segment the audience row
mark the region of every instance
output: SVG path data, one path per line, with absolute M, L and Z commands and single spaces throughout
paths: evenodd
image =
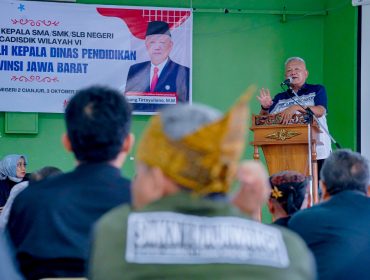
M 243 279 L 342 279 L 350 274 L 354 280 L 370 278 L 370 270 L 367 265 L 370 261 L 370 199 L 366 196 L 369 183 L 369 165 L 360 154 L 347 150 L 337 150 L 326 160 L 321 171 L 322 202 L 309 208 L 309 178 L 295 171 L 283 171 L 270 177 L 262 164 L 256 161 L 239 162 L 246 142 L 246 125 L 249 114 L 247 105 L 254 89 L 249 89 L 226 114 L 205 105 L 181 105 L 164 109 L 159 115 L 152 117 L 138 144 L 136 155 L 136 177 L 132 183 L 121 175 L 120 170 L 134 143 L 134 136 L 130 133 L 131 107 L 122 95 L 108 88 L 93 87 L 79 91 L 70 101 L 65 111 L 66 133 L 63 137 L 64 148 L 74 154 L 78 165 L 73 171 L 65 173 L 51 166 L 26 176 L 27 158 L 23 155 L 9 155 L 0 162 L 0 206 L 4 207 L 0 217 L 0 226 L 3 230 L 0 241 L 7 250 L 2 250 L 0 257 L 0 279 L 39 279 L 49 277 L 86 277 L 90 279 Z M 275 224 L 269 225 L 261 223 L 261 209 L 267 203 Z M 230 195 L 230 189 L 235 177 L 240 183 L 236 191 Z

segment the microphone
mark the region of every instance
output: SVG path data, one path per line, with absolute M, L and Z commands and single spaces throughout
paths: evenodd
M 287 79 L 282 82 L 281 82 L 280 86 L 287 85 L 285 86 L 290 86 L 290 84 L 291 84 L 293 80 L 292 77 L 288 77 Z

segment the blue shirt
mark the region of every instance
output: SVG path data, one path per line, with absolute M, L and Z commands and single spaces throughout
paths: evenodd
M 294 105 L 298 105 L 294 100 L 294 99 L 298 101 L 301 105 L 306 106 L 316 106 L 320 105 L 327 109 L 327 97 L 325 88 L 321 85 L 304 84 L 301 89 L 298 90 L 297 94 L 299 98 L 298 100 L 291 91 L 285 91 L 278 94 L 273 98 L 273 103 L 268 112 L 274 114 L 279 113 L 289 107 Z
M 18 195 L 15 200 L 11 209 L 7 228 L 15 248 L 16 254 L 22 273 L 29 279 L 37 279 L 51 277 L 84 277 L 85 263 L 89 254 L 89 244 L 91 230 L 94 224 L 100 217 L 111 209 L 123 203 L 129 203 L 131 199 L 130 181 L 122 177 L 120 170 L 106 163 L 85 163 L 77 166 L 76 170 L 36 182 Z
M 316 205 L 310 208 L 300 211 L 293 215 L 288 224 L 289 228 L 298 233 L 304 240 L 316 258 L 319 278 L 321 280 L 327 280 L 338 279 L 339 275 L 347 279 L 370 279 L 370 199 L 363 193 L 348 190 L 335 194 L 327 201 Z M 366 277 L 357 278 L 352 275 L 342 273 L 346 271 L 361 271 L 361 275 Z M 364 259 L 359 259 L 360 255 Z

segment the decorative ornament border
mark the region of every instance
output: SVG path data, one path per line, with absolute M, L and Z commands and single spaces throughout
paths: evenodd
M 58 77 L 48 77 L 50 76 L 43 77 L 36 75 L 32 75 L 28 77 L 21 75 L 23 76 L 15 76 L 15 75 L 11 77 L 11 81 L 28 82 L 44 82 L 48 83 L 53 82 L 59 82 Z
M 35 26 L 47 26 L 45 27 L 53 26 L 57 26 L 61 23 L 58 21 L 42 20 L 24 19 L 11 19 L 12 24 L 15 25 L 17 24 Z

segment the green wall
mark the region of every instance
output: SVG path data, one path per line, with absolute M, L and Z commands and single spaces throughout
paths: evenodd
M 356 150 L 357 112 L 356 104 L 357 96 L 357 9 L 349 5 L 338 5 L 336 0 L 331 0 L 328 5 L 329 11 L 329 16 L 325 17 L 324 32 L 324 58 L 323 62 L 324 74 L 324 81 L 328 94 L 328 112 L 328 124 L 333 137 L 345 148 Z
M 279 84 L 283 78 L 283 63 L 288 56 L 300 56 L 305 57 L 310 74 L 308 82 L 325 84 L 328 90 L 330 111 L 329 120 L 330 130 L 344 146 L 353 148 L 355 144 L 356 119 L 355 114 L 356 56 L 356 8 L 352 7 L 348 1 L 327 1 L 313 0 L 291 1 L 262 0 L 258 1 L 192 0 L 193 7 L 198 9 L 194 12 L 193 41 L 193 101 L 207 103 L 225 111 L 244 90 L 248 85 L 253 83 L 260 87 L 269 87 L 274 93 L 279 91 Z M 35 135 L 15 134 L 5 134 L 4 129 L 4 113 L 0 113 L 0 157 L 12 153 L 23 153 L 28 155 L 30 162 L 29 167 L 30 171 L 49 165 L 55 165 L 67 171 L 74 167 L 74 158 L 63 150 L 60 139 L 64 131 L 63 114 L 39 114 L 39 133 Z M 85 0 L 80 3 L 91 3 L 183 7 L 189 7 L 191 1 L 172 0 L 146 1 L 101 0 L 93 1 Z M 282 10 L 285 5 L 287 11 L 303 11 L 314 12 L 329 8 L 328 15 L 308 16 L 296 15 L 288 16 L 283 24 L 281 15 L 269 14 L 274 10 Z M 227 13 L 205 11 L 205 9 L 224 9 L 265 10 L 267 14 Z M 148 118 L 144 116 L 133 116 L 133 131 L 138 139 Z M 122 171 L 131 178 L 134 173 L 134 161 L 129 158 Z M 259 113 L 259 104 L 254 97 L 251 107 L 253 113 Z M 246 149 L 244 158 L 252 158 L 252 147 Z M 339 85 L 338 81 L 347 81 Z M 343 131 L 343 123 L 347 128 Z

